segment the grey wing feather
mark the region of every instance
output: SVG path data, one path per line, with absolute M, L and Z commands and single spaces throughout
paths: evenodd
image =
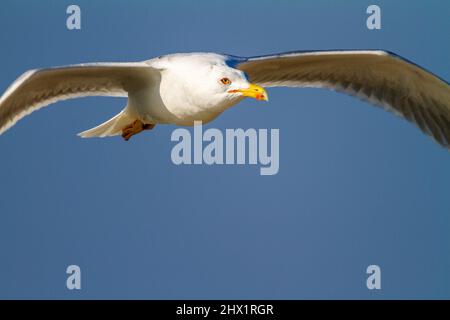
M 94 63 L 28 71 L 16 80 L 6 91 L 0 99 L 0 134 L 12 127 L 17 121 L 34 111 L 57 101 L 88 96 L 119 96 L 126 97 L 128 93 L 146 86 L 154 77 L 159 72 L 150 67 L 143 61 L 142 63 Z
M 262 86 L 318 87 L 343 92 L 361 98 L 401 116 L 414 123 L 424 132 L 431 136 L 444 147 L 450 148 L 450 87 L 448 83 L 420 67 L 394 54 L 383 51 L 372 51 L 333 51 L 301 52 L 259 57 L 245 59 L 237 62 L 235 67 L 245 72 L 251 81 Z

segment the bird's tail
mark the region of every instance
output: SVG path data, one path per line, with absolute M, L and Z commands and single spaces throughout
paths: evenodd
M 122 133 L 122 128 L 132 123 L 134 119 L 130 117 L 122 110 L 121 112 L 109 120 L 91 129 L 82 132 L 77 135 L 84 138 L 98 137 L 102 137 L 113 136 L 118 135 Z

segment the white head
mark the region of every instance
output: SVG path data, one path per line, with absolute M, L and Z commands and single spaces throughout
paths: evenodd
M 165 62 L 161 61 L 163 67 L 168 70 L 171 74 L 177 78 L 177 90 L 180 90 L 191 103 L 203 109 L 222 110 L 232 106 L 246 97 L 250 97 L 259 100 L 268 100 L 267 92 L 262 87 L 249 83 L 244 73 L 227 65 L 225 57 L 217 54 L 202 53 L 198 54 L 181 54 L 165 56 Z

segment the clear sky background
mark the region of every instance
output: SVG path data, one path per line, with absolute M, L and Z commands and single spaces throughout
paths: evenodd
M 75 134 L 109 119 L 127 103 L 123 98 L 89 98 L 62 102 L 28 116 L 0 138 L 0 298 L 100 298 L 201 299 L 399 298 L 450 298 L 450 153 L 405 121 L 351 97 L 325 90 L 276 88 L 269 90 L 270 103 L 246 100 L 207 126 L 217 128 L 280 128 L 280 172 L 274 176 L 260 176 L 258 166 L 175 166 L 170 160 L 172 126 L 160 126 L 125 143 L 120 138 L 84 140 Z M 0 5 L 0 92 L 23 72 L 33 68 L 96 61 L 138 61 L 173 52 L 210 51 L 249 56 L 294 50 L 379 48 L 394 51 L 446 79 L 450 80 L 449 2 L 438 1 L 318 1 L 40 1 L 5 0 Z M 66 30 L 66 7 L 75 2 L 82 9 L 82 31 Z M 65 288 L 67 265 L 78 264 L 82 271 L 82 291 L 70 291 Z M 375 3 L 382 7 L 382 31 L 366 29 L 366 6 Z M 382 291 L 369 291 L 366 287 L 366 268 L 375 263 L 382 269 Z

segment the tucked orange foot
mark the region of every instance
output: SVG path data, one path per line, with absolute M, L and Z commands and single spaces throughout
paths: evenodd
M 131 124 L 127 126 L 122 129 L 122 136 L 125 141 L 128 141 L 132 136 L 137 134 L 145 130 L 150 130 L 154 128 L 156 126 L 153 124 L 145 124 L 141 121 L 140 120 L 136 120 Z

